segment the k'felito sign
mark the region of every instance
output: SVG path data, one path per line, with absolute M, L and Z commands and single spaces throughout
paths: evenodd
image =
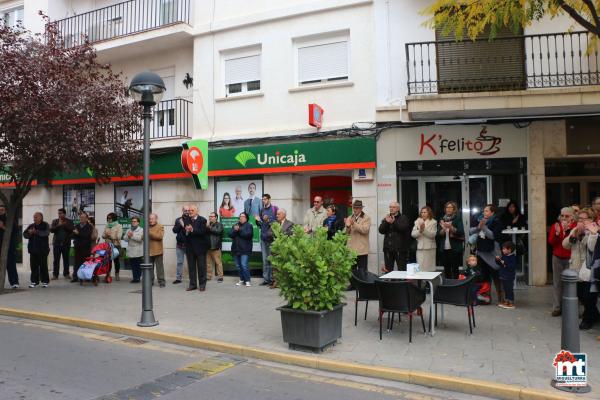
M 520 129 L 507 124 L 505 125 L 471 125 L 449 126 L 435 126 L 407 129 L 399 134 L 396 149 L 399 160 L 432 160 L 455 159 L 490 158 L 527 157 L 527 129 Z

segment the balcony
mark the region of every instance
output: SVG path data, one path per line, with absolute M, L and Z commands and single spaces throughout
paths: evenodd
M 63 38 L 65 47 L 69 48 L 83 44 L 87 40 L 91 43 L 96 43 L 128 36 L 161 28 L 181 23 L 190 24 L 190 0 L 130 0 L 53 22 Z
M 556 107 L 563 106 L 561 113 L 571 113 L 596 112 L 600 110 L 600 59 L 598 47 L 594 45 L 589 32 L 569 32 L 534 35 L 503 37 L 491 41 L 484 39 L 462 41 L 444 40 L 406 44 L 406 54 L 408 78 L 408 92 L 407 103 L 409 115 L 413 120 L 545 115 L 557 112 Z
M 161 101 L 153 108 L 154 114 L 150 130 L 150 141 L 185 138 L 191 138 L 191 122 L 192 102 L 184 99 L 171 100 Z M 139 140 L 143 139 L 143 133 L 139 132 L 134 135 L 134 140 Z

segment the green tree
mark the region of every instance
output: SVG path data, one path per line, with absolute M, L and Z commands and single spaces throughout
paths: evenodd
M 6 24 L 0 23 L 0 114 L 0 173 L 12 186 L 8 195 L 0 191 L 0 202 L 7 206 L 6 224 L 0 223 L 0 229 L 4 229 L 0 252 L 0 293 L 4 288 L 9 245 L 18 206 L 36 183 L 50 182 L 58 173 L 89 170 L 98 181 L 103 182 L 112 175 L 129 175 L 139 171 L 141 155 L 140 143 L 131 139 L 139 129 L 139 107 L 127 97 L 122 77 L 112 72 L 109 66 L 98 62 L 94 48 L 88 44 L 67 49 L 54 25 L 50 23 L 43 35 L 33 35 L 19 26 L 13 29 Z
M 600 37 L 600 0 L 436 0 L 433 4 L 423 10 L 423 14 L 430 17 L 426 25 L 432 27 L 441 27 L 444 34 L 454 34 L 457 40 L 461 40 L 465 35 L 473 40 L 481 35 L 485 30 L 489 28 L 489 36 L 492 40 L 502 27 L 507 27 L 517 34 L 519 28 L 527 26 L 545 16 L 555 17 L 561 15 L 569 15 L 575 23 L 591 33 L 596 40 Z

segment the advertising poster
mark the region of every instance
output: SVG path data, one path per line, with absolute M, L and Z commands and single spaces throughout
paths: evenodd
M 258 215 L 262 203 L 263 185 L 262 177 L 255 179 L 231 180 L 224 180 L 216 181 L 215 200 L 216 211 L 219 217 L 220 222 L 224 225 L 223 251 L 231 251 L 231 240 L 229 236 L 232 226 L 238 222 L 239 214 L 244 211 L 248 213 L 249 217 L 249 222 L 252 223 L 254 235 L 253 240 L 253 251 L 260 251 L 259 231 L 254 219 L 254 215 Z
M 117 214 L 119 222 L 123 227 L 123 232 L 125 233 L 131 225 L 131 217 L 140 217 L 140 225 L 143 226 L 143 184 L 129 184 L 127 185 L 115 185 L 114 190 L 115 195 L 114 206 L 114 212 Z M 150 185 L 150 211 L 152 210 L 151 205 L 151 198 L 152 190 Z
M 65 185 L 63 188 L 63 207 L 66 210 L 68 218 L 72 219 L 75 223 L 79 223 L 79 212 L 86 212 L 91 217 L 95 217 L 95 185 Z

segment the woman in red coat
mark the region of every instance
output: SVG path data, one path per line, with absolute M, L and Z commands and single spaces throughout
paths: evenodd
M 572 229 L 576 227 L 576 222 L 574 218 L 573 208 L 565 207 L 561 209 L 559 221 L 552 225 L 549 234 L 548 241 L 552 248 L 553 291 L 553 307 L 552 316 L 561 316 L 562 292 L 562 282 L 561 277 L 562 271 L 569 268 L 570 262 L 571 250 L 563 248 L 562 242 L 570 233 Z

